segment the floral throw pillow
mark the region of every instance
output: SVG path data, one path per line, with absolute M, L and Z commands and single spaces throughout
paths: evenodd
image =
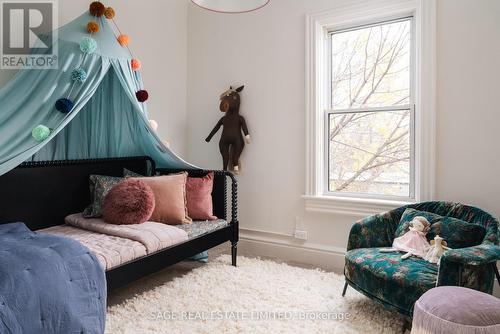
M 480 225 L 463 221 L 453 217 L 441 216 L 437 214 L 429 212 L 416 210 L 408 207 L 403 214 L 395 234 L 395 237 L 399 237 L 406 233 L 409 229 L 410 222 L 417 216 L 423 216 L 430 222 L 431 227 L 427 235 L 428 241 L 433 240 L 436 235 L 440 235 L 447 243 L 448 247 L 453 248 L 462 248 L 474 246 L 480 244 L 484 238 L 486 231 L 484 227 Z
M 455 249 L 460 248 L 464 248 L 479 245 L 483 240 L 486 233 L 486 229 L 480 225 L 463 221 L 452 217 L 442 217 L 432 223 L 431 228 L 427 236 L 429 240 L 433 240 L 436 235 L 440 235 L 446 240 L 449 247 Z
M 400 237 L 406 233 L 409 229 L 411 221 L 417 216 L 421 216 L 427 219 L 432 226 L 433 221 L 438 219 L 443 217 L 442 216 L 429 212 L 416 210 L 412 208 L 407 208 L 404 212 L 400 220 L 399 224 L 395 233 L 395 237 Z
M 130 170 L 129 170 L 125 168 L 123 170 L 123 174 L 125 178 L 132 177 L 143 177 L 146 175 L 139 174 Z
M 89 183 L 91 199 L 91 203 L 87 206 L 83 212 L 83 216 L 87 218 L 97 218 L 102 216 L 101 208 L 106 194 L 110 191 L 113 186 L 119 183 L 125 179 L 121 177 L 116 177 L 100 175 L 90 175 L 89 179 Z

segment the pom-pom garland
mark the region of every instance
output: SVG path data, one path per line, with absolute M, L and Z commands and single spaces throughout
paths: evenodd
M 136 97 L 139 102 L 145 102 L 148 98 L 149 96 L 147 91 L 145 90 L 140 90 L 136 92 Z
M 111 7 L 107 7 L 104 12 L 104 16 L 108 19 L 113 19 L 115 16 L 115 12 L 113 8 Z
M 113 20 L 115 16 L 115 10 L 111 7 L 106 7 L 99 1 L 95 1 L 90 4 L 89 9 L 90 14 L 95 17 L 99 17 L 103 16 L 108 19 Z M 86 54 L 93 54 L 97 49 L 97 41 L 90 37 L 85 37 L 80 40 L 79 46 L 81 51 Z M 68 95 L 68 98 L 61 98 L 56 101 L 55 108 L 62 113 L 68 113 L 74 108 L 74 103 L 70 100 Z M 50 134 L 52 130 L 42 125 L 35 127 L 32 131 L 33 138 L 38 141 L 44 141 Z M 83 68 L 80 67 L 75 69 L 71 72 L 71 81 L 78 83 L 84 83 L 88 76 L 86 72 Z M 89 21 L 87 24 L 87 31 L 91 34 L 99 33 L 100 25 L 95 21 Z M 129 36 L 125 34 L 120 34 L 117 38 L 117 42 L 123 47 L 128 47 L 131 40 Z M 136 92 L 136 97 L 139 102 L 145 102 L 149 97 L 147 90 L 140 90 Z M 141 67 L 141 61 L 133 57 L 131 60 L 131 67 L 133 71 L 138 71 Z M 155 132 L 159 125 L 152 119 L 149 124 Z
M 99 30 L 100 28 L 98 23 L 94 21 L 89 21 L 87 25 L 87 31 L 92 34 L 99 32 Z
M 104 14 L 106 7 L 99 1 L 95 1 L 91 3 L 89 9 L 91 15 L 96 17 L 100 17 Z
M 83 37 L 81 41 L 80 42 L 80 50 L 84 53 L 91 54 L 96 51 L 97 47 L 97 41 L 90 37 Z
M 135 58 L 131 60 L 131 67 L 133 71 L 137 71 L 141 68 L 141 64 L 140 60 L 139 60 Z
M 128 46 L 130 42 L 130 37 L 128 35 L 124 34 L 120 34 L 117 38 L 117 40 L 120 45 L 124 47 Z
M 72 109 L 74 105 L 74 103 L 70 100 L 66 98 L 61 98 L 56 101 L 55 106 L 56 110 L 57 110 L 62 113 L 66 114 L 70 112 Z
M 73 70 L 71 74 L 71 80 L 77 82 L 77 83 L 81 83 L 85 82 L 87 78 L 87 74 L 85 70 L 82 68 L 77 68 Z
M 48 138 L 49 137 L 51 133 L 51 129 L 44 125 L 39 125 L 32 129 L 32 136 L 37 142 L 41 142 Z

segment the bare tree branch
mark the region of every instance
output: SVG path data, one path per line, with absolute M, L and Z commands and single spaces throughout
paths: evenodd
M 332 101 L 333 107 L 340 106 L 347 108 L 363 107 L 368 105 L 376 106 L 389 96 L 394 99 L 389 105 L 398 105 L 409 99 L 409 92 L 408 88 L 391 87 L 391 80 L 398 75 L 404 75 L 408 68 L 400 66 L 400 58 L 408 54 L 409 32 L 408 25 L 382 25 L 378 27 L 378 35 L 373 27 L 358 35 L 352 45 L 346 40 L 342 43 L 341 60 L 332 79 L 332 94 L 337 97 Z M 399 110 L 393 114 L 399 116 L 391 127 L 387 136 L 373 132 L 379 137 L 383 135 L 385 139 L 374 149 L 373 145 L 368 148 L 362 147 L 362 143 L 350 143 L 336 138 L 349 128 L 353 131 L 359 127 L 359 138 L 370 138 L 374 129 L 366 128 L 360 128 L 365 117 L 373 116 L 373 113 L 349 113 L 341 115 L 336 115 L 330 125 L 329 136 L 330 142 L 336 145 L 336 152 L 342 147 L 346 155 L 336 156 L 335 179 L 341 183 L 336 187 L 337 191 L 344 190 L 365 175 L 363 182 L 376 180 L 386 170 L 385 166 L 398 169 L 398 162 L 409 161 L 409 120 L 407 111 L 402 114 Z M 355 170 L 348 168 L 349 164 L 355 164 Z M 342 94 L 334 94 L 339 88 Z M 402 164 L 402 172 L 408 172 Z M 339 66 L 345 66 L 342 70 Z

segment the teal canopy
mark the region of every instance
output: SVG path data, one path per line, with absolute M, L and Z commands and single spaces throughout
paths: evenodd
M 154 159 L 158 167 L 169 168 L 196 168 L 179 157 L 167 147 L 150 127 L 145 104 L 138 102 L 135 93 L 143 87 L 140 73 L 131 69 L 131 58 L 127 49 L 119 45 L 113 31 L 105 18 L 99 19 L 100 31 L 92 36 L 97 42 L 97 51 L 84 57 L 79 47 L 80 40 L 88 35 L 86 28 L 87 23 L 95 18 L 86 13 L 58 29 L 58 39 L 56 43 L 59 53 L 59 68 L 51 70 L 29 69 L 20 70 L 0 91 L 0 176 L 25 161 L 81 159 L 148 155 Z M 55 109 L 55 101 L 69 95 L 75 106 L 69 114 L 63 114 Z M 38 142 L 32 137 L 31 130 L 41 124 L 53 129 L 51 135 L 42 142 Z M 72 88 L 71 72 L 78 67 L 82 67 L 88 74 L 86 81 L 80 84 L 75 83 Z

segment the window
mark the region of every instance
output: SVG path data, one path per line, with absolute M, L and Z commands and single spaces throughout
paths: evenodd
M 357 215 L 365 215 L 390 209 L 406 203 L 433 199 L 434 192 L 435 140 L 435 43 L 435 2 L 420 0 L 362 1 L 353 5 L 339 7 L 332 10 L 306 15 L 306 192 L 304 196 L 307 210 Z
M 328 36 L 330 58 L 328 56 L 330 72 L 330 108 L 325 110 L 327 130 L 325 134 L 327 153 L 325 157 L 327 175 L 324 188 L 328 194 L 386 198 L 414 199 L 413 166 L 412 153 L 414 149 L 412 140 L 414 120 L 413 113 L 412 70 L 412 17 L 330 32 Z

